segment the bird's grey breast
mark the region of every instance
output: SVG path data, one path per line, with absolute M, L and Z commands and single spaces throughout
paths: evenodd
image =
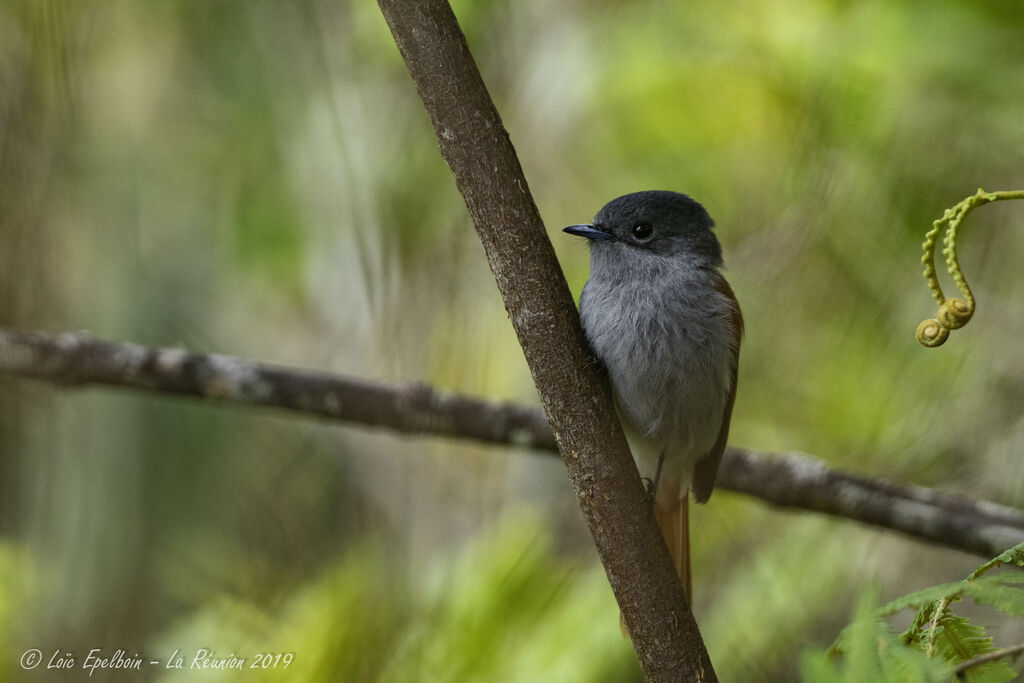
M 593 262 L 591 274 L 581 297 L 581 319 L 588 340 L 608 371 L 620 413 L 631 429 L 674 453 L 696 460 L 709 450 L 717 438 L 731 382 L 732 350 L 736 342 L 731 313 L 733 304 L 716 286 L 720 275 L 712 269 L 675 263 L 668 267 L 618 263 L 607 268 Z

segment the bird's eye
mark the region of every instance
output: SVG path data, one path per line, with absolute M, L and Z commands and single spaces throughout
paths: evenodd
M 645 223 L 641 223 L 633 227 L 632 232 L 633 235 L 637 240 L 644 241 L 648 239 L 652 236 L 654 231 L 651 225 Z

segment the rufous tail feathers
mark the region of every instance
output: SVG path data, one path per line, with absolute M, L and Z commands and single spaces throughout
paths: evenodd
M 673 496 L 664 506 L 660 500 L 655 508 L 655 517 L 671 556 L 682 586 L 688 605 L 692 605 L 692 587 L 690 557 L 688 506 L 688 493 L 681 498 Z

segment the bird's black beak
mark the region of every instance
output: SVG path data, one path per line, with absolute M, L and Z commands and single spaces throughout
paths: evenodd
M 566 227 L 562 230 L 570 234 L 583 237 L 594 240 L 609 240 L 614 238 L 613 235 L 594 228 L 592 224 L 579 224 Z

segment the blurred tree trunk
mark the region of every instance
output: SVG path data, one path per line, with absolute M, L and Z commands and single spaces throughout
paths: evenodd
M 147 573 L 136 569 L 146 564 L 151 553 L 151 538 L 120 555 L 95 541 L 99 533 L 121 536 L 123 527 L 138 523 L 121 508 L 104 520 L 95 511 L 112 509 L 120 501 L 109 495 L 119 471 L 109 458 L 91 459 L 85 436 L 70 449 L 62 440 L 61 414 L 52 396 L 23 384 L 14 385 L 0 380 L 0 534 L 37 549 L 53 568 L 56 589 L 20 628 L 21 634 L 74 650 L 93 648 L 97 640 L 141 646 L 148 634 L 143 626 Z M 95 6 L 43 2 L 7 4 L 0 29 L 0 187 L 4 188 L 0 210 L 0 323 L 59 328 L 67 324 L 63 289 L 68 261 L 67 236 L 55 222 L 72 198 L 65 195 L 65 184 L 82 131 L 79 68 L 88 64 L 89 22 L 97 19 Z M 81 479 L 86 471 L 96 476 L 108 489 L 92 487 L 70 492 L 64 484 Z M 72 541 L 64 533 L 73 528 Z
M 60 55 L 41 5 L 24 4 L 5 7 L 5 16 L 14 19 L 8 26 L 0 26 L 0 145 L 0 187 L 5 188 L 0 203 L 0 311 L 0 324 L 39 326 L 58 319 L 59 300 L 51 286 L 54 280 L 52 237 L 47 219 L 47 198 L 65 119 L 59 105 L 63 83 L 58 79 Z M 25 443 L 24 435 L 29 428 L 29 413 L 41 414 L 39 403 L 50 399 L 22 384 L 15 386 L 0 376 L 0 534 L 14 536 L 25 520 L 20 518 L 30 507 L 25 499 L 30 473 L 26 471 L 25 458 L 19 458 Z M 32 390 L 32 400 L 27 402 L 24 393 Z

